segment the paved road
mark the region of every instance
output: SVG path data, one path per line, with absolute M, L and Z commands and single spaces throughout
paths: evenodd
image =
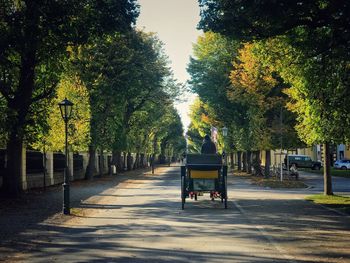
M 189 200 L 184 211 L 180 209 L 179 190 L 179 170 L 175 168 L 164 168 L 157 170 L 157 174 L 133 177 L 106 190 L 93 197 L 81 202 L 82 209 L 74 210 L 80 215 L 73 218 L 64 224 L 58 225 L 51 220 L 41 223 L 45 228 L 34 227 L 21 234 L 27 237 L 25 246 L 32 246 L 31 251 L 17 254 L 17 261 L 30 262 L 240 262 L 350 262 L 350 219 L 303 200 L 306 191 L 275 191 L 252 186 L 243 178 L 229 177 L 229 209 L 225 210 L 219 201 L 211 202 L 208 196 L 200 197 L 198 202 Z
M 324 183 L 323 175 L 321 174 L 309 173 L 305 171 L 300 171 L 300 176 L 303 181 L 309 186 L 311 187 L 314 192 L 323 192 Z M 332 179 L 332 185 L 333 191 L 335 194 L 344 195 L 350 195 L 350 178 L 339 177 L 333 176 Z

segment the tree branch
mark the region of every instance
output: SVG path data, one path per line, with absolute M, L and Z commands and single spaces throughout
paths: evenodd
M 40 94 L 33 97 L 32 96 L 31 103 L 33 103 L 37 102 L 41 100 L 49 97 L 55 92 L 57 84 L 58 84 L 58 81 L 55 82 L 55 83 L 51 85 L 48 89 L 46 89 Z

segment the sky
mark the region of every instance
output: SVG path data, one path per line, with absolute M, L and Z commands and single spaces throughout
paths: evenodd
M 156 32 L 159 38 L 164 44 L 165 52 L 169 57 L 174 75 L 177 80 L 184 83 L 190 78 L 186 70 L 189 59 L 192 53 L 192 44 L 195 43 L 198 37 L 202 33 L 196 27 L 200 19 L 198 1 L 196 0 L 139 0 L 140 8 L 140 15 L 137 22 L 137 28 L 144 28 L 146 32 Z M 192 103 L 195 97 L 195 94 L 185 94 L 181 99 L 186 101 L 181 103 L 177 103 L 176 107 L 181 117 L 185 129 L 189 125 L 190 121 L 188 114 L 189 112 L 189 107 Z

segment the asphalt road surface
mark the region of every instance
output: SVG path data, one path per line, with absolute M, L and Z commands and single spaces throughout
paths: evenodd
M 176 262 L 350 262 L 350 218 L 303 200 L 304 196 L 311 193 L 306 190 L 273 190 L 252 186 L 247 179 L 230 176 L 228 182 L 229 197 L 228 210 L 224 209 L 220 201 L 210 201 L 209 195 L 199 197 L 198 201 L 190 200 L 186 203 L 185 210 L 181 211 L 180 192 L 180 168 L 158 168 L 155 175 L 149 174 L 131 177 L 88 199 L 81 201 L 80 208 L 73 209 L 74 217 L 59 225 L 51 219 L 41 223 L 42 227 L 33 227 L 20 234 L 27 240 L 24 246 L 31 246 L 30 250 L 15 255 L 8 261 L 23 262 Z
M 300 171 L 300 175 L 302 180 L 309 186 L 312 191 L 317 192 L 323 192 L 324 183 L 323 174 L 320 174 L 312 173 L 304 171 Z M 349 195 L 350 197 L 350 178 L 332 176 L 332 187 L 334 194 L 345 195 Z

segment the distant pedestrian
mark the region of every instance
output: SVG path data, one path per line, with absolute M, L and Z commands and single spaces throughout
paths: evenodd
M 216 154 L 216 147 L 214 143 L 211 139 L 209 135 L 205 135 L 203 143 L 201 149 L 201 153 L 204 154 Z

